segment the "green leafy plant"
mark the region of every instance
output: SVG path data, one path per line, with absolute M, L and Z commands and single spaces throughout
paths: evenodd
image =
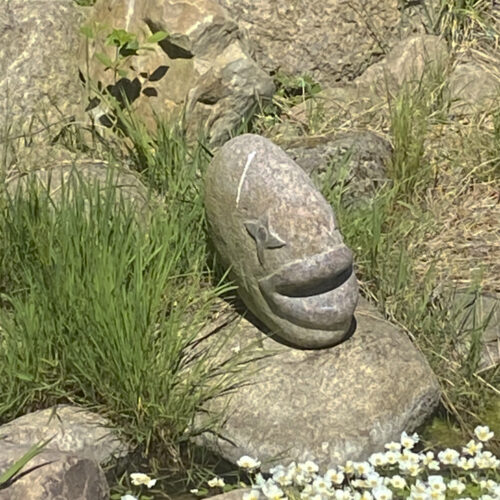
M 113 57 L 111 57 L 104 51 L 94 53 L 96 58 L 106 69 L 113 71 L 115 84 L 118 76 L 124 78 L 128 76 L 129 72 L 124 68 L 129 62 L 131 57 L 140 55 L 140 51 L 147 51 L 154 50 L 153 45 L 158 43 L 168 37 L 168 33 L 164 31 L 158 31 L 146 38 L 145 43 L 140 43 L 136 34 L 127 31 L 123 29 L 113 29 L 104 37 L 104 45 L 115 48 Z M 107 31 L 107 27 L 99 26 L 84 25 L 80 29 L 81 33 L 89 40 L 95 40 L 101 36 L 102 31 Z

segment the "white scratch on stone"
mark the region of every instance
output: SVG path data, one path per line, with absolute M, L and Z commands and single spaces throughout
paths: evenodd
M 127 10 L 126 17 L 125 26 L 125 30 L 129 31 L 128 30 L 130 24 L 131 18 L 135 8 L 135 0 L 128 0 Z
M 254 158 L 256 154 L 255 150 L 248 155 L 246 164 L 244 168 L 239 182 L 236 199 L 236 206 L 238 207 L 242 189 L 243 183 L 249 167 Z

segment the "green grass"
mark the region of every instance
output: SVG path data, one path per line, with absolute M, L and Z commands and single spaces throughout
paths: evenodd
M 494 17 L 494 13 L 491 1 L 485 0 L 435 0 L 432 2 L 423 2 L 422 7 L 424 11 L 426 26 L 427 31 L 433 34 L 443 36 L 454 46 L 473 40 L 486 40 L 490 42 L 494 39 L 495 33 L 492 23 Z M 407 0 L 401 0 L 400 3 L 404 8 L 412 4 Z
M 0 423 L 30 411 L 63 402 L 69 402 L 92 408 L 109 418 L 130 442 L 151 457 L 169 457 L 169 464 L 179 459 L 180 449 L 190 436 L 200 430 L 193 427 L 193 417 L 207 401 L 238 381 L 238 355 L 222 369 L 211 358 L 219 343 L 215 342 L 200 350 L 195 339 L 202 328 L 209 324 L 219 296 L 232 288 L 230 284 L 211 284 L 199 174 L 208 160 L 201 148 L 188 148 L 182 138 L 166 127 L 161 127 L 158 136 L 147 139 L 156 142 L 143 176 L 158 188 L 166 207 L 153 207 L 148 224 L 113 190 L 76 184 L 63 190 L 59 201 L 55 202 L 47 195 L 49 190 L 31 185 L 25 193 L 5 194 L 0 209 L 0 393 Z
M 343 201 L 345 188 L 340 180 L 332 184 L 333 170 L 340 165 L 330 165 L 330 176 L 325 176 L 322 191 L 335 210 L 346 242 L 355 252 L 358 276 L 364 295 L 372 299 L 390 320 L 402 326 L 426 356 L 439 380 L 443 391 L 440 421 L 459 428 L 459 435 L 454 441 L 461 441 L 470 436 L 475 425 L 484 424 L 498 429 L 498 417 L 491 408 L 497 408 L 500 401 L 500 366 L 479 372 L 479 356 L 482 334 L 487 326 L 488 318 L 465 324 L 462 306 L 455 301 L 455 284 L 444 281 L 439 273 L 447 263 L 441 260 L 438 253 L 429 261 L 423 273 L 421 263 L 424 244 L 429 237 L 445 230 L 440 221 L 435 220 L 427 204 L 441 173 L 434 169 L 427 147 L 431 127 L 442 121 L 447 104 L 439 95 L 442 87 L 437 79 L 425 78 L 420 82 L 405 84 L 390 103 L 390 134 L 394 149 L 391 162 L 387 170 L 390 181 L 368 205 L 347 208 Z M 440 152 L 447 157 L 452 169 L 465 175 L 468 157 L 461 149 Z M 475 138 L 477 143 L 488 141 L 487 154 L 491 156 L 497 147 L 497 129 L 486 134 L 478 127 Z M 476 170 L 473 182 L 495 183 L 499 180 L 489 161 L 486 167 Z M 478 297 L 481 290 L 479 275 L 477 282 L 470 281 L 469 292 Z M 439 436 L 430 431 L 423 434 L 436 444 Z M 492 447 L 498 452 L 500 443 L 498 432 Z M 469 310 L 474 316 L 478 304 L 473 301 Z M 447 187 L 458 191 L 462 188 L 461 184 Z M 462 276 L 470 276 L 465 269 Z

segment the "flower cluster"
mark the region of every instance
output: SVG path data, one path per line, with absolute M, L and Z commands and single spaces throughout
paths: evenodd
M 484 444 L 494 436 L 487 426 L 480 426 L 475 429 L 476 440 L 472 440 L 459 451 L 452 449 L 445 449 L 436 454 L 431 451 L 417 453 L 413 450 L 419 439 L 417 434 L 409 435 L 403 431 L 399 442 L 392 442 L 385 445 L 385 451 L 372 454 L 367 461 L 360 462 L 348 461 L 342 466 L 330 469 L 321 475 L 318 467 L 312 460 L 298 464 L 294 462 L 287 466 L 279 465 L 270 470 L 270 477 L 266 478 L 260 473 L 255 472 L 261 466 L 259 461 L 247 456 L 241 458 L 238 462 L 238 466 L 254 474 L 250 492 L 243 493 L 243 500 L 284 500 L 290 498 L 299 500 L 387 500 L 398 499 L 421 500 L 470 500 L 474 499 L 487 500 L 500 500 L 500 460 L 489 451 L 484 450 Z

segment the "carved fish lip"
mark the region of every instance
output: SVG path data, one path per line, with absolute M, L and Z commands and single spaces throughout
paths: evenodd
M 279 316 L 298 325 L 308 328 L 327 330 L 333 330 L 344 327 L 350 323 L 357 301 L 357 289 L 356 280 L 353 270 L 353 256 L 349 248 L 343 245 L 339 245 L 326 252 L 298 261 L 290 263 L 274 273 L 260 280 L 259 285 L 262 293 L 272 311 Z

